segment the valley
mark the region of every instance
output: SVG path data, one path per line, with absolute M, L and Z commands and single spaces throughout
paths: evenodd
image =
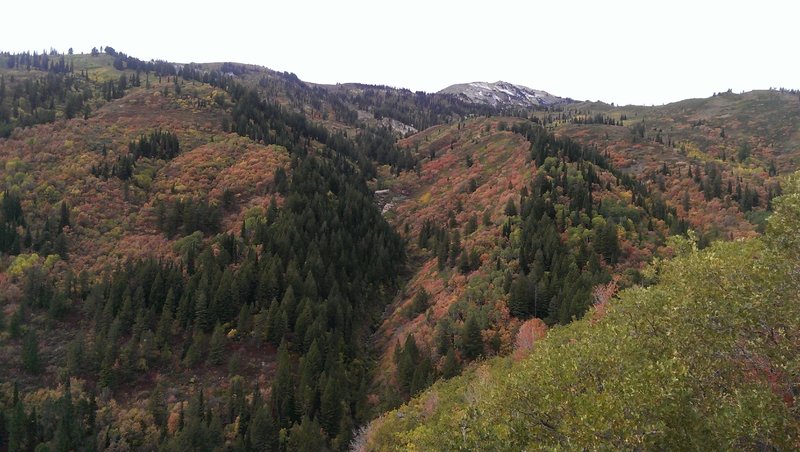
M 301 81 L 295 74 L 235 63 L 183 64 L 139 60 L 108 47 L 89 54 L 0 54 L 0 233 L 0 450 L 32 450 L 39 445 L 61 450 L 409 450 L 497 448 L 684 448 L 703 435 L 720 448 L 798 445 L 797 380 L 796 202 L 800 149 L 800 98 L 795 90 L 731 92 L 654 107 L 582 102 L 503 82 L 454 85 L 435 94 L 358 83 L 324 85 Z M 475 87 L 510 91 L 509 97 L 474 95 Z M 689 425 L 674 420 L 688 413 L 708 422 Z M 666 411 L 650 413 L 656 402 Z

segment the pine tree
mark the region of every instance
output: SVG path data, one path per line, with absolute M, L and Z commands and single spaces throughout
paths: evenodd
M 446 379 L 452 378 L 460 373 L 460 364 L 456 356 L 454 349 L 450 348 L 447 353 L 445 357 L 445 361 L 442 370 L 442 377 Z
M 162 383 L 158 381 L 147 400 L 148 412 L 152 415 L 155 425 L 161 428 L 165 428 L 168 416 L 168 409 L 166 399 L 163 392 Z
M 474 359 L 480 356 L 483 352 L 483 342 L 480 327 L 474 315 L 470 315 L 464 326 L 462 344 L 464 355 L 467 359 Z
M 162 309 L 161 315 L 156 330 L 156 345 L 161 346 L 167 342 L 171 335 L 173 319 L 173 313 L 175 301 L 175 297 L 173 288 L 169 287 Z
M 8 425 L 8 437 L 9 451 L 17 451 L 26 450 L 25 446 L 27 433 L 27 418 L 22 400 L 17 400 L 12 409 Z M 30 447 L 34 446 L 32 443 Z
M 290 357 L 289 358 L 288 346 L 284 340 L 278 349 L 277 366 L 275 377 L 273 381 L 271 397 L 273 410 L 276 416 L 278 425 L 285 427 L 291 424 L 293 409 L 293 380 Z
M 214 366 L 222 364 L 224 356 L 225 340 L 225 336 L 221 325 L 217 324 L 211 337 L 208 362 Z
M 532 290 L 529 278 L 523 275 L 519 275 L 514 281 L 511 286 L 510 296 L 508 306 L 511 314 L 517 317 L 524 318 L 530 314 L 529 295 L 534 290 Z
M 54 441 L 56 445 L 56 450 L 63 451 L 75 450 L 81 437 L 80 430 L 75 414 L 75 410 L 72 402 L 71 391 L 68 379 L 67 384 L 64 390 L 64 394 L 59 402 L 58 411 L 58 425 L 54 437 Z
M 423 312 L 427 309 L 429 301 L 429 295 L 427 291 L 423 288 L 417 292 L 412 301 L 411 308 L 411 315 L 414 316 L 421 312 Z
M 203 331 L 207 331 L 212 324 L 205 292 L 201 287 L 195 294 L 194 315 L 195 327 Z
M 11 338 L 16 339 L 20 337 L 21 333 L 21 327 L 23 320 L 24 314 L 23 310 L 23 306 L 19 306 L 13 314 L 9 323 L 8 330 Z
M 320 404 L 320 421 L 322 426 L 330 437 L 334 437 L 338 432 L 338 428 L 341 415 L 341 405 L 339 393 L 339 385 L 341 384 L 338 378 L 333 377 L 329 377 L 322 393 Z
M 256 411 L 251 423 L 249 430 L 253 449 L 257 451 L 269 451 L 278 450 L 278 434 L 275 422 L 271 415 L 268 411 L 265 406 L 261 406 Z
M 410 394 L 414 395 L 425 389 L 432 383 L 433 371 L 433 367 L 430 359 L 428 356 L 424 356 L 414 370 L 410 387 Z
M 201 328 L 195 328 L 194 333 L 191 339 L 191 344 L 188 349 L 184 358 L 184 364 L 190 368 L 195 366 L 200 362 L 206 348 L 206 338 Z
M 415 367 L 419 359 L 419 351 L 413 335 L 408 335 L 405 344 L 402 348 L 398 345 L 396 349 L 397 381 L 400 388 L 404 393 L 410 393 Z M 400 349 L 399 354 L 397 350 Z
M 514 199 L 513 200 L 513 197 L 508 199 L 504 212 L 507 216 L 511 217 L 512 216 L 516 216 L 518 212 Z
M 71 226 L 69 208 L 65 199 L 61 204 L 60 210 L 59 231 L 63 229 L 64 227 Z
M 307 452 L 326 450 L 325 439 L 321 427 L 315 419 L 311 419 L 305 415 L 301 420 L 299 424 L 295 423 L 290 430 L 287 450 Z
M 22 346 L 22 362 L 25 370 L 32 374 L 38 374 L 41 370 L 41 365 L 40 361 L 38 339 L 33 329 L 29 330 L 24 339 Z

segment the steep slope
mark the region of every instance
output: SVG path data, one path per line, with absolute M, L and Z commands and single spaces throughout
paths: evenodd
M 800 267 L 797 238 L 800 227 L 800 173 L 787 184 L 788 195 L 776 201 L 776 211 L 766 238 L 716 244 L 706 251 L 697 251 L 691 242 L 682 240 L 680 256 L 653 268 L 658 280 L 652 287 L 624 290 L 617 298 L 603 300 L 587 318 L 553 330 L 546 338 L 535 341 L 520 361 L 502 357 L 470 369 L 464 376 L 438 383 L 411 402 L 373 422 L 354 443 L 356 450 L 492 449 L 496 450 L 613 449 L 689 449 L 697 446 L 724 449 L 797 448 L 800 443 L 800 419 L 795 400 L 800 373 L 798 331 L 800 320 L 797 272 Z
M 475 82 L 452 85 L 439 91 L 440 94 L 450 94 L 469 102 L 501 108 L 508 107 L 520 107 L 524 108 L 556 106 L 573 102 L 571 99 L 555 96 L 545 91 L 532 89 L 521 85 L 517 85 L 501 81 L 492 83 L 482 82 Z
M 684 224 L 657 194 L 620 173 L 597 152 L 554 137 L 533 122 L 512 118 L 475 118 L 451 125 L 438 126 L 402 140 L 399 146 L 409 148 L 422 159 L 417 171 L 403 173 L 389 184 L 384 214 L 405 235 L 414 264 L 413 275 L 389 309 L 373 344 L 382 355 L 381 373 L 375 377 L 381 399 L 388 406 L 428 385 L 435 378 L 480 356 L 510 353 L 519 324 L 534 315 L 550 324 L 565 323 L 583 314 L 592 302 L 594 287 L 612 281 L 626 286 L 642 280 L 641 268 L 654 255 L 671 252 L 662 246 L 670 228 L 679 232 Z M 410 346 L 414 359 L 404 356 Z

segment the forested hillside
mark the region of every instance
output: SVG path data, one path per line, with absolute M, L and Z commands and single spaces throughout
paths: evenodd
M 794 92 L 727 93 L 660 107 L 617 107 L 596 102 L 543 107 L 474 104 L 455 96 L 360 84 L 316 85 L 291 74 L 232 62 L 183 64 L 142 60 L 105 46 L 88 54 L 50 52 L 0 53 L 0 362 L 0 450 L 344 450 L 351 446 L 396 449 L 565 447 L 690 447 L 693 439 L 706 434 L 720 447 L 796 447 L 794 310 L 776 300 L 793 299 L 795 180 L 784 179 L 800 162 L 800 105 Z M 748 431 L 732 444 L 730 432 L 743 425 Z M 355 435 L 370 421 L 410 401 Z M 691 414 L 694 425 L 676 422 Z M 666 412 L 650 409 L 659 400 Z
M 786 182 L 787 194 L 775 200 L 776 211 L 763 238 L 716 244 L 700 252 L 691 239 L 671 239 L 678 255 L 671 260 L 657 262 L 648 269 L 652 283 L 599 299 L 585 319 L 551 330 L 545 338 L 520 331 L 514 357 L 497 358 L 469 369 L 464 375 L 437 384 L 397 410 L 385 414 L 360 433 L 355 450 L 437 450 L 668 449 L 761 450 L 766 449 L 796 449 L 800 443 L 800 417 L 795 400 L 800 379 L 798 329 L 800 314 L 797 277 L 800 223 L 800 173 Z
M 80 56 L 80 60 L 114 65 L 120 81 L 145 77 L 148 86 L 133 85 L 119 100 L 107 99 L 91 116 L 15 131 L 1 144 L 6 168 L 3 204 L 5 230 L 4 321 L 3 415 L 8 427 L 5 443 L 14 451 L 46 443 L 58 449 L 132 447 L 177 449 L 229 445 L 244 449 L 315 444 L 344 448 L 354 427 L 366 419 L 365 390 L 369 370 L 363 345 L 371 322 L 394 285 L 405 254 L 401 243 L 374 204 L 366 183 L 373 164 L 366 154 L 377 149 L 367 130 L 357 141 L 308 121 L 303 114 L 284 108 L 218 72 L 182 71 L 171 76 L 131 68 L 133 59 L 106 51 L 106 55 Z M 36 73 L 10 65 L 9 79 L 21 71 L 32 79 Z M 85 79 L 101 78 L 103 72 L 90 70 Z M 246 138 L 229 135 L 222 124 Z

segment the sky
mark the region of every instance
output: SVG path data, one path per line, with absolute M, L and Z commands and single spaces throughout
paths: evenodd
M 732 89 L 737 92 L 774 87 L 800 89 L 800 59 L 797 52 L 800 2 L 767 0 L 718 2 L 698 0 L 646 1 L 581 0 L 565 1 L 446 1 L 268 0 L 256 1 L 226 0 L 189 2 L 141 0 L 135 2 L 18 0 L 3 3 L 0 51 L 50 50 L 85 52 L 107 45 L 142 60 L 159 59 L 185 63 L 230 61 L 262 65 L 275 70 L 293 72 L 303 80 L 318 83 L 362 82 L 434 92 L 456 83 L 503 80 L 579 100 L 599 100 L 619 104 L 658 105 Z

